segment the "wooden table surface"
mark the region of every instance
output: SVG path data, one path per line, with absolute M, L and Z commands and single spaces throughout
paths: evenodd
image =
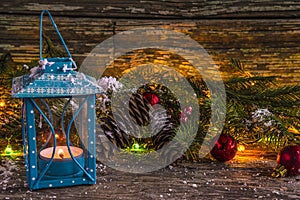
M 137 199 L 174 199 L 178 200 L 187 199 L 285 199 L 300 199 L 300 177 L 272 178 L 270 175 L 276 164 L 273 154 L 267 157 L 265 152 L 254 150 L 246 150 L 245 152 L 241 152 L 232 160 L 226 163 L 220 163 L 207 159 L 198 162 L 178 161 L 163 169 L 147 174 L 135 174 L 118 171 L 107 167 L 98 162 L 97 173 L 97 184 L 89 186 L 80 186 L 61 188 L 55 188 L 33 191 L 29 191 L 25 179 L 25 172 L 22 159 L 18 161 L 8 161 L 2 160 L 2 164 L 0 172 L 3 178 L 0 188 L 0 198 L 3 199 L 104 199 L 124 199 L 128 200 Z M 3 175 L 5 168 L 11 168 L 8 176 Z

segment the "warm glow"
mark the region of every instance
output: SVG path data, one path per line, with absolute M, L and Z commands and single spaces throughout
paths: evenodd
M 238 151 L 242 152 L 245 151 L 245 146 L 243 145 L 238 145 Z
M 57 134 L 55 134 L 55 138 L 58 139 L 59 139 L 59 135 Z
M 296 128 L 292 126 L 293 127 L 289 127 L 288 130 L 290 133 L 299 134 L 299 132 Z
M 5 107 L 5 103 L 2 99 L 0 102 L 0 107 Z
M 70 159 L 71 157 L 69 150 L 67 146 L 57 146 L 57 147 L 54 154 L 54 159 L 57 160 L 66 159 Z M 50 148 L 43 149 L 40 153 L 40 155 L 41 159 L 46 160 L 50 160 L 52 156 L 53 152 L 53 147 L 48 147 Z M 83 149 L 77 147 L 71 146 L 69 147 L 74 157 L 79 157 L 83 155 Z
M 62 160 L 64 157 L 64 153 L 63 149 L 58 149 L 58 155 Z

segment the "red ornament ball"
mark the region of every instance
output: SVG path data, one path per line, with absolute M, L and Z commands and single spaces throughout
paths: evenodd
M 147 92 L 143 94 L 143 98 L 151 104 L 152 106 L 158 104 L 159 102 L 159 98 L 155 93 L 149 92 Z
M 300 146 L 298 145 L 290 145 L 285 147 L 279 152 L 279 153 L 277 157 L 277 163 L 282 165 L 286 168 L 288 175 L 300 175 Z
M 237 150 L 237 143 L 235 139 L 232 136 L 224 134 L 221 134 L 218 139 L 214 138 L 213 141 L 216 141 L 213 148 L 210 153 L 215 159 L 221 162 L 225 162 L 230 160 L 233 159 L 236 154 Z
M 180 122 L 184 123 L 185 125 L 188 121 L 188 117 L 186 113 L 182 112 L 180 113 L 179 114 L 179 118 Z
M 192 110 L 193 110 L 191 106 L 186 106 L 183 108 L 183 112 L 188 115 L 191 115 L 192 114 Z

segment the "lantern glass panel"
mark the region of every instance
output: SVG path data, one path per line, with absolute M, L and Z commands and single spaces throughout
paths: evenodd
M 72 118 L 73 110 L 71 104 L 65 110 L 64 108 L 69 100 L 65 98 L 57 98 L 55 99 L 44 99 L 40 100 L 39 98 L 36 102 L 41 109 L 48 118 L 52 125 L 55 131 L 54 135 L 52 134 L 50 126 L 41 114 L 38 113 L 37 109 L 35 109 L 36 117 L 35 123 L 37 135 L 37 149 L 41 149 L 43 146 L 48 147 L 53 147 L 54 143 L 54 136 L 56 140 L 56 145 L 59 146 L 67 145 L 67 136 L 66 134 L 69 123 Z M 73 122 L 70 127 L 70 131 L 68 135 L 69 140 L 71 145 L 79 147 L 81 144 L 81 139 L 78 134 L 78 130 Z M 75 102 L 72 99 L 71 102 Z M 64 114 L 62 117 L 62 112 Z
M 27 179 L 31 189 L 35 189 L 51 187 L 57 187 L 82 184 L 94 184 L 96 175 L 95 150 L 95 111 L 94 107 L 95 103 L 95 95 L 87 95 L 76 98 L 34 98 L 24 99 L 23 114 L 23 139 L 24 143 L 25 159 L 27 170 Z

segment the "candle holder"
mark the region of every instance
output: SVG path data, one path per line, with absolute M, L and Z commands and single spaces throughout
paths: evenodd
M 39 66 L 33 68 L 30 74 L 14 78 L 12 92 L 13 97 L 22 99 L 22 125 L 24 152 L 27 180 L 30 189 L 33 190 L 44 188 L 70 186 L 86 184 L 95 184 L 96 180 L 96 164 L 95 147 L 96 119 L 95 108 L 96 94 L 102 93 L 102 89 L 97 85 L 96 79 L 75 71 L 76 66 L 65 43 L 59 32 L 49 11 L 42 11 L 40 18 L 40 59 Z M 44 13 L 47 13 L 69 56 L 66 58 L 43 58 L 42 53 L 42 19 Z
M 53 163 L 52 164 L 49 168 L 45 175 L 47 178 L 52 179 L 58 178 L 63 176 L 66 177 L 71 177 L 75 175 L 77 176 L 81 176 L 83 175 L 83 171 L 81 170 L 79 166 L 75 165 L 74 164 L 71 156 L 68 150 L 67 146 L 57 146 L 54 155 Z M 38 161 L 39 165 L 39 169 L 43 169 L 47 167 L 47 165 L 51 159 L 54 147 L 50 147 L 40 151 Z M 83 149 L 77 147 L 71 146 L 70 147 L 70 148 L 75 160 L 78 162 L 81 167 L 84 167 L 84 162 Z M 64 169 L 62 170 L 56 170 L 58 169 Z

